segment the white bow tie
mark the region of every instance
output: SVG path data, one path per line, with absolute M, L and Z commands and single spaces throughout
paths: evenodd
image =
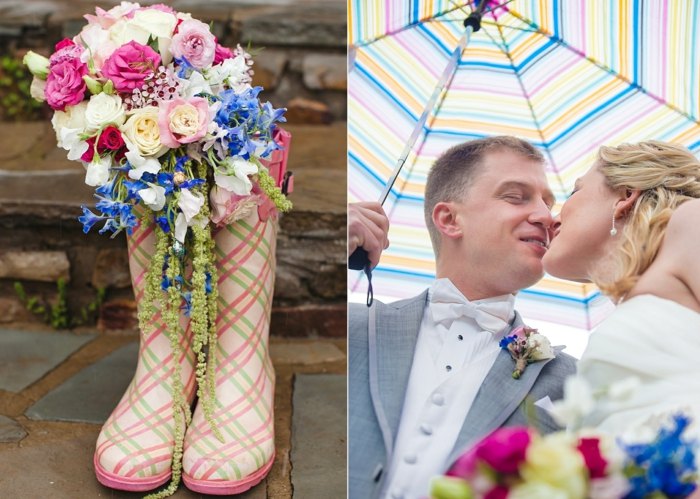
M 454 286 L 448 279 L 440 279 L 434 283 L 431 291 L 430 302 L 430 312 L 435 323 L 443 323 L 448 330 L 454 320 L 466 316 L 474 319 L 483 330 L 493 333 L 499 333 L 508 326 L 514 308 L 514 296 L 510 294 L 507 298 L 496 301 L 477 303 L 468 301 Z

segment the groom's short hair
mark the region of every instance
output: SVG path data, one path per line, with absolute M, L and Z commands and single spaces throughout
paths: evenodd
M 434 163 L 428 175 L 425 192 L 424 209 L 424 216 L 436 257 L 438 256 L 441 241 L 439 232 L 432 221 L 432 213 L 437 202 L 456 201 L 463 198 L 485 154 L 489 152 L 496 152 L 506 150 L 520 155 L 529 160 L 544 163 L 544 158 L 541 152 L 528 142 L 513 136 L 495 136 L 473 140 L 456 145 L 444 152 Z

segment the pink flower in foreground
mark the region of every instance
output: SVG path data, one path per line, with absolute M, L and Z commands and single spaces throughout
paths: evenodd
M 163 144 L 171 148 L 176 148 L 183 144 L 192 143 L 204 137 L 211 119 L 207 98 L 195 97 L 189 99 L 177 98 L 160 103 L 158 121 L 160 132 L 160 139 Z
M 490 490 L 484 495 L 484 499 L 507 499 L 509 490 L 506 486 L 498 485 Z
M 184 57 L 191 65 L 197 69 L 201 69 L 209 67 L 214 61 L 216 49 L 216 40 L 214 36 L 211 32 L 208 25 L 198 20 L 189 20 L 181 23 L 177 28 L 177 32 L 173 37 L 170 49 L 175 58 L 180 58 Z
M 87 87 L 82 77 L 88 73 L 87 65 L 76 58 L 70 58 L 51 66 L 47 77 L 44 95 L 49 106 L 56 110 L 64 110 L 66 106 L 76 105 L 84 99 L 85 92 Z
M 55 47 L 55 51 L 59 51 L 65 47 L 69 47 L 77 44 L 71 39 L 65 38 L 64 39 L 56 43 Z
M 517 474 L 520 466 L 525 460 L 526 452 L 531 440 L 532 436 L 528 428 L 520 427 L 508 427 L 498 429 L 481 441 L 469 451 L 458 459 L 447 474 L 451 476 L 457 476 L 467 478 L 471 477 L 476 471 L 478 462 L 482 462 L 498 473 L 507 474 Z
M 141 10 L 148 10 L 150 9 L 157 10 L 175 15 L 177 14 L 177 12 L 169 6 L 166 5 L 161 3 L 162 4 L 156 4 L 144 7 L 141 7 L 140 11 Z
M 161 60 L 160 55 L 150 47 L 139 43 L 132 40 L 115 50 L 105 62 L 102 68 L 102 76 L 113 81 L 115 89 L 121 93 L 131 93 L 134 88 L 140 88 L 143 84 L 145 79 L 149 76 L 159 67 Z
M 597 438 L 581 438 L 577 447 L 583 458 L 591 479 L 602 478 L 606 476 L 606 469 L 608 464 L 603 455 L 600 449 L 600 440 Z

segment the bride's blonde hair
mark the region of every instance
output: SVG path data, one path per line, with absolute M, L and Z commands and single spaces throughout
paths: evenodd
M 673 211 L 685 201 L 700 197 L 700 163 L 688 149 L 679 145 L 657 141 L 648 141 L 635 144 L 624 144 L 614 147 L 603 146 L 599 149 L 597 165 L 605 177 L 609 188 L 640 189 L 641 194 L 625 217 L 626 223 L 620 235 L 622 239 L 620 250 L 613 257 L 612 272 L 607 272 L 605 277 L 593 275 L 593 282 L 616 303 L 629 292 L 656 257 L 663 239 L 666 227 Z

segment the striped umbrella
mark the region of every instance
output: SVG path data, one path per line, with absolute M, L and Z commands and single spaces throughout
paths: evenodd
M 429 115 L 384 205 L 391 221 L 390 245 L 373 274 L 374 296 L 388 302 L 414 295 L 427 287 L 434 278 L 434 259 L 422 213 L 423 189 L 430 166 L 440 153 L 458 142 L 490 135 L 507 134 L 522 137 L 541 149 L 548 161 L 548 179 L 560 206 L 571 191 L 574 181 L 589 168 L 600 145 L 654 139 L 682 143 L 696 153 L 700 150 L 700 38 L 697 33 L 700 20 L 700 0 L 501 0 L 487 3 L 481 26 L 461 53 L 455 71 Z M 349 200 L 377 200 L 396 162 L 465 29 L 462 22 L 475 7 L 470 0 L 349 0 L 350 35 L 348 101 Z M 527 319 L 544 320 L 590 330 L 613 308 L 593 285 L 576 284 L 545 276 L 538 284 L 519 293 L 516 306 Z M 365 301 L 366 281 L 361 273 L 350 271 L 348 281 L 351 301 Z

